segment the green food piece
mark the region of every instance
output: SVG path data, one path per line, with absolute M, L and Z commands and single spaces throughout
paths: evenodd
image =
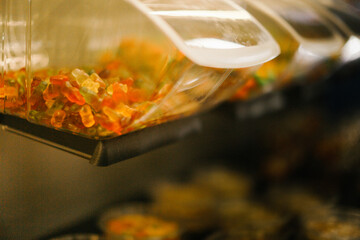
M 86 102 L 86 103 L 91 104 L 94 100 L 94 99 L 98 98 L 96 93 L 85 87 L 80 87 L 79 90 L 81 94 L 84 98 Z
M 53 115 L 56 110 L 61 110 L 64 106 L 64 102 L 60 99 L 62 98 L 57 98 L 51 107 L 45 112 L 49 115 Z
M 120 68 L 118 71 L 119 77 L 122 78 L 128 78 L 132 76 L 131 72 L 127 69 L 125 68 Z
M 95 70 L 92 68 L 88 67 L 84 67 L 83 69 L 89 76 L 94 73 L 95 73 Z
M 49 82 L 43 81 L 41 81 L 37 87 L 36 85 L 36 87 L 32 93 L 31 95 L 31 99 L 35 101 L 39 101 L 37 99 L 42 97 L 42 94 L 47 87 L 48 83 Z
M 81 108 L 82 106 L 79 105 L 74 103 L 75 104 L 71 105 L 70 110 L 72 112 L 78 112 Z
M 136 79 L 134 82 L 134 87 L 142 89 L 147 91 L 150 92 L 154 91 L 156 87 L 156 85 L 150 78 L 145 76 L 141 76 L 141 77 Z
M 25 80 L 25 78 L 26 80 L 25 75 L 22 74 L 18 76 L 17 79 L 16 78 L 18 84 L 22 87 L 24 87 Z
M 25 91 L 24 87 L 21 86 L 18 91 L 19 95 L 23 95 L 25 92 Z
M 15 86 L 15 85 L 17 81 L 16 80 L 11 78 L 12 79 L 8 79 L 7 81 L 7 85 L 10 86 Z
M 43 113 L 39 111 L 34 110 L 30 110 L 32 111 L 29 111 L 28 117 L 30 121 L 40 122 L 43 118 Z
M 47 88 L 48 84 L 49 83 L 45 81 L 41 81 L 39 85 L 37 86 L 35 90 L 36 92 L 40 92 L 42 93 Z
M 96 135 L 97 131 L 98 130 L 94 127 L 90 127 L 92 128 L 88 128 L 87 131 L 89 135 Z
M 274 82 L 276 77 L 275 78 L 275 73 L 274 75 L 273 71 L 269 71 L 267 78 L 262 78 L 260 77 L 256 74 L 255 73 L 254 78 L 256 82 L 259 86 L 263 87 L 270 83 Z
M 54 69 L 48 69 L 47 71 L 47 75 L 50 76 L 57 75 L 58 73 L 58 71 Z
M 84 98 L 86 103 L 90 105 L 95 112 L 100 112 L 101 110 L 101 101 L 96 93 L 92 91 L 85 87 L 80 87 L 79 91 Z

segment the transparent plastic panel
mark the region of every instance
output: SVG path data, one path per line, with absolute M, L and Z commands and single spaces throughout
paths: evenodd
M 330 7 L 329 10 L 346 24 L 351 30 L 355 35 L 360 36 L 360 16 L 356 15 L 355 15 L 349 11 L 349 12 L 339 9 Z
M 356 10 L 353 12 L 358 12 L 356 13 L 360 14 L 360 2 L 357 0 L 345 0 L 344 3 L 346 3 L 348 7 L 354 9 L 352 10 Z
M 260 62 L 267 61 L 279 55 L 279 47 L 268 32 L 244 9 L 230 1 L 224 0 L 205 1 L 157 0 L 139 0 L 150 10 L 150 14 L 164 21 L 175 31 L 174 36 L 169 32 L 168 36 L 172 39 L 179 49 L 190 59 L 197 64 L 209 67 L 215 67 L 215 69 L 207 68 L 200 69 L 198 65 L 194 65 L 179 80 L 183 83 L 178 92 L 174 97 L 166 100 L 158 110 L 157 114 L 164 112 L 171 113 L 186 109 L 197 110 L 199 104 L 205 109 L 227 100 L 229 96 L 233 95 L 237 87 L 241 85 L 257 67 L 252 67 Z M 242 68 L 234 73 L 230 70 L 222 70 L 218 68 Z M 186 105 L 181 104 L 184 98 L 192 104 Z M 175 106 L 174 111 L 168 110 Z
M 223 0 L 207 1 L 188 1 L 172 0 L 168 1 L 160 0 L 140 0 L 146 7 L 156 23 L 166 31 L 177 47 L 190 59 L 197 64 L 209 67 L 220 68 L 232 68 L 249 67 L 258 64 L 260 61 L 265 62 L 277 55 L 279 50 L 276 44 L 266 30 L 259 25 L 245 10 L 235 5 L 230 1 Z M 163 21 L 172 28 L 170 29 L 163 25 Z
M 98 138 L 115 136 L 130 131 L 130 127 L 135 120 L 140 118 L 152 108 L 157 106 L 162 99 L 159 93 L 166 95 L 174 86 L 178 77 L 187 66 L 179 56 L 181 55 L 156 26 L 130 4 L 125 1 L 110 0 L 104 1 L 94 1 L 76 0 L 70 5 L 65 1 L 53 0 L 49 1 L 33 1 L 32 7 L 31 62 L 32 77 L 29 83 L 30 89 L 28 102 L 30 109 L 28 119 L 33 122 L 72 132 L 89 137 Z
M 360 13 L 355 10 L 348 5 L 341 1 L 334 0 L 326 1 L 321 0 L 317 2 L 313 2 L 309 0 L 309 3 L 316 7 L 321 9 L 326 12 L 326 16 L 328 16 L 329 20 L 338 28 L 340 32 L 342 32 L 346 39 L 346 43 L 342 50 L 341 58 L 343 63 L 346 63 L 354 60 L 360 58 Z
M 187 56 L 195 62 L 217 67 L 225 65 L 229 67 L 247 67 L 247 69 L 242 68 L 238 73 L 224 72 L 220 70 L 214 70 L 203 72 L 195 66 L 191 68 L 193 70 L 183 76 L 182 80 L 190 83 L 184 85 L 184 91 L 190 93 L 186 95 L 193 96 L 206 107 L 214 105 L 224 100 L 234 93 L 234 89 L 242 84 L 247 77 L 255 68 L 249 67 L 249 64 L 254 65 L 252 61 L 256 59 L 263 61 L 267 61 L 275 57 L 279 52 L 279 48 L 270 35 L 251 15 L 238 5 L 234 4 L 233 2 L 220 0 L 214 1 L 185 1 L 173 0 L 169 1 L 155 0 L 140 0 L 152 11 L 151 14 L 160 18 L 173 28 L 185 46 L 185 49 L 178 45 L 185 52 Z M 176 100 L 175 102 L 171 100 L 162 106 L 167 110 L 169 105 L 177 104 L 182 101 Z M 225 59 L 229 62 L 214 62 L 219 60 L 224 61 Z M 203 81 L 209 77 L 212 81 Z M 197 86 L 190 89 L 188 86 Z M 219 81 L 214 81 L 216 79 L 223 79 Z M 179 105 L 178 109 L 184 108 Z M 195 110 L 197 106 L 192 105 Z M 179 98 L 184 98 L 180 94 Z
M 263 64 L 252 76 L 252 77 L 241 86 L 233 97 L 234 100 L 245 100 L 251 98 L 253 98 L 270 91 L 288 84 L 296 77 L 296 72 L 289 71 L 289 67 L 293 60 L 295 54 L 299 47 L 299 43 L 291 34 L 287 29 L 274 19 L 272 12 L 267 12 L 264 6 L 253 5 L 251 1 L 235 0 L 234 2 L 243 7 L 263 25 L 271 34 L 280 46 L 281 52 L 279 56 L 272 60 Z
M 238 89 L 233 99 L 240 100 L 244 100 L 255 97 L 278 88 L 282 88 L 295 82 L 300 83 L 305 83 L 322 80 L 332 72 L 338 66 L 341 52 L 344 45 L 344 39 L 315 8 L 303 1 L 281 0 L 276 1 L 266 0 L 235 0 L 234 2 L 242 7 L 258 20 L 271 34 L 275 38 L 281 49 L 281 54 L 273 60 L 263 64 L 255 74 Z
M 350 5 L 351 1 L 333 0 L 317 0 L 316 3 L 324 6 L 335 15 L 344 22 L 345 22 L 348 27 L 352 30 L 352 32 L 359 36 L 360 36 L 360 9 L 357 9 Z M 354 1 L 353 5 L 358 1 Z
M 304 82 L 308 82 L 317 81 L 323 79 L 334 71 L 340 63 L 340 58 L 342 49 L 345 43 L 345 39 L 341 35 L 335 28 L 331 26 L 324 16 L 314 8 L 304 1 L 284 0 L 275 1 L 265 0 L 257 0 L 255 1 L 263 4 L 274 12 L 281 23 L 292 35 L 300 44 L 299 48 L 295 55 L 294 59 L 289 67 L 289 71 L 296 72 L 298 76 L 303 76 L 297 80 Z
M 287 0 L 280 0 L 276 1 L 266 0 L 255 0 L 264 4 L 282 18 L 286 23 L 288 29 L 301 44 L 304 50 L 310 54 L 317 55 L 317 58 L 334 56 L 339 54 L 344 43 L 343 39 L 337 31 L 333 27 L 329 25 L 324 17 L 308 4 L 303 1 Z
M 355 60 L 360 58 L 360 16 L 349 10 L 333 7 L 332 9 L 330 6 L 329 10 L 344 23 L 349 30 L 349 38 L 346 43 L 342 51 L 342 59 L 344 63 Z
M 8 0 L 4 0 L 0 2 L 1 8 L 0 12 L 2 40 L 1 45 L 1 65 L 0 88 L 0 112 L 2 112 L 22 117 L 25 117 L 26 111 L 26 73 L 25 69 L 26 65 L 26 35 L 27 19 L 29 7 L 26 1 L 20 0 L 16 0 L 12 1 Z
M 231 70 L 216 69 L 200 67 L 199 65 L 191 64 L 190 68 L 181 76 L 177 84 L 177 86 L 169 95 L 165 97 L 163 102 L 156 108 L 146 116 L 147 120 L 151 122 L 156 122 L 173 119 L 180 115 L 188 115 L 196 112 L 203 111 L 210 107 L 212 107 L 220 102 L 227 100 L 233 93 L 238 85 L 240 83 L 246 79 L 247 75 L 242 78 L 237 79 L 237 81 L 231 84 L 228 84 L 225 89 L 224 85 L 229 79 L 228 77 L 231 71 Z M 138 123 L 141 124 L 145 119 L 140 119 Z M 242 72 L 246 73 L 247 69 L 242 69 Z M 221 93 L 225 94 L 226 96 L 221 96 Z M 229 90 L 229 93 L 224 93 Z
M 318 14 L 310 8 L 306 7 L 300 3 L 294 4 L 287 4 L 289 3 L 279 1 L 277 4 L 272 5 L 273 9 L 291 25 L 301 36 L 305 38 L 316 39 L 329 38 L 333 37 L 333 33 L 329 29 L 323 22 Z

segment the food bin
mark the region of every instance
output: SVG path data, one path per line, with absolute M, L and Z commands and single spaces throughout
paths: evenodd
M 282 0 L 278 1 L 262 0 L 246 1 L 248 0 L 235 0 L 236 3 L 243 7 L 257 19 L 269 31 L 279 44 L 281 49 L 281 54 L 273 60 L 262 65 L 249 80 L 238 89 L 234 99 L 243 100 L 255 97 L 261 94 L 271 91 L 275 88 L 281 88 L 294 82 L 302 83 L 306 81 L 309 82 L 321 79 L 330 74 L 336 65 L 342 49 L 344 42 L 343 36 L 315 9 L 310 5 L 302 1 Z
M 275 57 L 279 52 L 278 46 L 269 33 L 246 11 L 228 0 L 202 1 L 120 0 L 92 1 L 78 0 L 72 2 L 55 0 L 45 1 L 5 0 L 1 2 L 2 43 L 0 98 L 0 108 L 2 113 L 22 117 L 33 123 L 39 124 L 91 138 L 106 139 L 208 109 L 231 96 L 237 88 L 257 66 Z M 238 69 L 240 77 L 235 80 L 228 77 L 233 69 Z
M 150 240 L 154 239 L 161 240 L 180 240 L 180 230 L 178 225 L 174 222 L 168 221 L 165 219 L 160 218 L 152 213 L 151 209 L 146 204 L 138 203 L 127 204 L 112 208 L 106 211 L 99 219 L 99 227 L 104 232 L 106 240 L 130 239 L 145 240 Z

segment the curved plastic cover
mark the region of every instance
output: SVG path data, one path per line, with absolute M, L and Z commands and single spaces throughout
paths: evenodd
M 355 35 L 360 36 L 360 11 L 356 10 L 354 10 L 354 8 L 342 1 L 334 0 L 318 0 L 318 4 L 319 3 L 325 6 L 333 14 L 343 21 L 346 25 L 352 32 Z
M 319 0 L 315 2 L 312 0 L 305 0 L 310 4 L 320 11 L 325 16 L 345 35 L 347 41 L 342 50 L 341 57 L 341 61 L 346 62 L 351 61 L 360 58 L 360 11 L 358 12 L 354 8 L 347 4 L 343 1 L 333 0 Z
M 252 0 L 254 4 L 260 4 L 272 10 L 276 16 L 283 24 L 286 29 L 297 39 L 304 49 L 317 55 L 328 56 L 339 53 L 344 45 L 344 41 L 340 34 L 331 26 L 327 23 L 325 19 L 310 6 L 302 1 L 296 0 Z
M 215 0 L 211 1 L 201 0 L 139 0 L 135 1 L 127 0 L 150 18 L 172 41 L 179 50 L 195 63 L 206 67 L 223 68 L 243 68 L 257 65 L 272 59 L 279 54 L 279 47 L 275 41 L 271 36 L 250 14 L 240 7 L 228 0 Z

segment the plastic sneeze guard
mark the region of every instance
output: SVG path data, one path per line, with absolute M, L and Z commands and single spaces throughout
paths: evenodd
M 337 1 L 333 0 L 329 1 L 325 0 L 312 1 L 308 0 L 303 0 L 314 6 L 318 9 L 327 9 L 329 13 L 330 16 L 331 14 L 331 20 L 336 21 L 335 17 L 336 18 L 340 21 L 339 22 L 335 22 L 336 24 L 340 24 L 340 28 L 346 28 L 340 30 L 345 30 L 347 34 L 356 35 L 360 38 L 360 12 L 355 10 L 348 5 L 346 4 L 342 1 Z
M 330 57 L 340 53 L 341 49 L 343 46 L 344 42 L 340 34 L 321 17 L 311 6 L 301 1 L 285 0 L 279 0 L 275 1 L 267 0 L 257 0 L 253 2 L 258 1 L 265 4 L 275 12 L 283 19 L 289 32 L 291 32 L 295 38 L 299 41 L 304 49 L 312 54 L 318 55 L 320 57 Z
M 246 100 L 290 85 L 308 83 L 325 79 L 329 76 L 338 65 L 340 56 L 344 42 L 343 36 L 330 25 L 326 18 L 312 6 L 300 0 L 295 1 L 285 0 L 274 1 L 266 0 L 234 0 L 234 2 L 244 8 L 258 20 L 269 31 L 279 44 L 281 49 L 281 54 L 273 60 L 264 64 L 253 74 L 253 78 L 239 88 L 233 98 L 237 100 Z
M 137 1 L 133 1 L 135 5 L 152 19 L 167 35 L 182 52 L 190 59 L 194 62 L 203 66 L 219 68 L 241 68 L 253 66 L 271 60 L 279 54 L 279 47 L 266 30 L 248 13 L 243 9 L 230 1 L 224 0 L 205 1 L 177 0 L 141 0 Z
M 342 51 L 341 59 L 344 63 L 355 60 L 360 58 L 360 11 L 355 10 L 348 5 L 341 1 L 333 0 L 321 0 L 317 1 L 305 0 L 315 8 L 319 10 L 323 14 L 344 34 L 347 39 L 346 43 Z

